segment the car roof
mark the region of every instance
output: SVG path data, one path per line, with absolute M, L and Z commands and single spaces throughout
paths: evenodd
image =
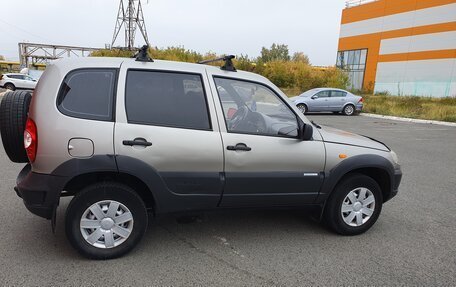
M 317 91 L 325 91 L 329 90 L 340 91 L 350 93 L 347 91 L 342 89 L 336 88 L 330 88 L 325 87 L 321 88 L 317 88 L 309 90 L 310 91 L 314 90 Z
M 182 70 L 187 71 L 191 71 L 197 73 L 203 73 L 206 71 L 212 74 L 221 76 L 246 79 L 247 80 L 264 82 L 265 80 L 269 82 L 269 80 L 258 74 L 253 73 L 240 70 L 236 72 L 222 71 L 219 66 L 215 66 L 202 64 L 184 62 L 160 60 L 155 60 L 152 62 L 139 62 L 132 58 L 102 57 L 83 57 L 79 58 L 64 58 L 52 61 L 51 64 L 69 69 L 97 67 L 100 66 L 108 67 L 107 66 L 119 67 L 123 64 L 129 68 L 146 68 L 157 69 L 164 68 L 178 71 Z

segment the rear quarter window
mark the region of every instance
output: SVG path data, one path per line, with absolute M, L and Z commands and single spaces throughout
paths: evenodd
M 62 84 L 58 97 L 57 104 L 59 111 L 66 115 L 77 118 L 107 121 L 112 121 L 113 117 L 115 86 L 117 75 L 117 69 L 80 69 L 71 72 L 66 76 Z

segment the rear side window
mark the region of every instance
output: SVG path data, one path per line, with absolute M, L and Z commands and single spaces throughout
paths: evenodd
M 331 93 L 331 97 L 344 97 L 348 94 L 346 92 L 340 91 L 332 91 Z
M 70 72 L 65 78 L 60 89 L 57 106 L 60 111 L 66 115 L 79 118 L 106 121 L 113 121 L 113 115 L 115 87 L 117 69 L 80 69 Z
M 201 76 L 197 74 L 136 70 L 130 70 L 127 75 L 126 92 L 126 110 L 129 123 L 164 126 L 193 129 L 207 130 L 211 129 L 208 112 L 205 93 Z

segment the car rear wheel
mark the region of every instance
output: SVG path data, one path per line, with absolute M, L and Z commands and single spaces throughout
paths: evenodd
M 337 233 L 344 235 L 357 235 L 366 232 L 375 223 L 379 216 L 381 211 L 383 202 L 381 190 L 376 181 L 369 177 L 361 174 L 354 174 L 347 178 L 337 185 L 326 204 L 324 214 L 324 218 L 328 226 Z
M 344 115 L 349 116 L 350 116 L 354 115 L 355 111 L 355 107 L 353 105 L 349 104 L 350 105 L 345 106 L 343 110 Z
M 304 104 L 298 104 L 297 107 L 303 114 L 306 114 L 308 110 L 307 106 Z
M 4 88 L 8 90 L 15 91 L 16 89 L 15 85 L 11 83 L 8 83 L 4 85 Z
M 129 187 L 125 185 L 113 182 L 105 182 L 88 186 L 74 197 L 67 209 L 65 223 L 66 235 L 72 246 L 83 255 L 92 259 L 110 259 L 119 257 L 127 253 L 137 245 L 143 236 L 147 228 L 148 216 L 146 208 L 141 198 Z
M 17 163 L 23 163 L 28 162 L 26 151 L 24 147 L 24 132 L 31 100 L 31 93 L 27 91 L 16 91 L 12 92 L 7 92 L 3 97 L 0 104 L 0 131 L 4 148 L 10 160 Z

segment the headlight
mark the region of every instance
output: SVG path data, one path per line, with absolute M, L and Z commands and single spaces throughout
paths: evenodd
M 393 151 L 390 152 L 393 160 L 396 164 L 399 164 L 399 160 L 397 154 Z

